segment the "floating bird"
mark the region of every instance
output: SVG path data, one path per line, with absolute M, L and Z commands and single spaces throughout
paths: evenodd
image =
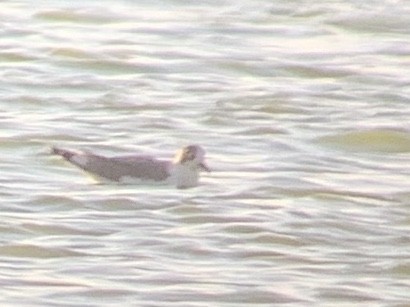
M 205 151 L 201 146 L 195 145 L 190 145 L 179 149 L 172 161 L 161 160 L 151 156 L 136 155 L 130 156 L 107 157 L 83 151 L 68 150 L 56 147 L 52 147 L 52 153 L 61 156 L 66 160 L 94 176 L 100 179 L 123 183 L 144 182 L 153 182 L 174 184 L 178 188 L 187 188 L 194 187 L 198 185 L 200 171 L 211 171 L 205 163 Z

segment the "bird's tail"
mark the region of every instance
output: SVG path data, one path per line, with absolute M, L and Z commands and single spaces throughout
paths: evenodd
M 52 154 L 55 154 L 60 156 L 69 161 L 71 161 L 71 158 L 75 155 L 79 153 L 77 153 L 69 150 L 63 149 L 56 147 L 53 146 L 51 150 Z

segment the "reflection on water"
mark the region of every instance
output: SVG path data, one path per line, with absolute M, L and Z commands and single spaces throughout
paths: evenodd
M 371 3 L 341 2 L 327 3 L 252 1 L 199 2 L 139 1 L 66 3 L 55 0 L 42 3 L 4 1 L 1 5 L 0 92 L 0 203 L 2 210 L 0 249 L 0 302 L 4 305 L 57 305 L 63 301 L 70 306 L 97 306 L 122 303 L 134 305 L 233 306 L 280 303 L 405 305 L 409 299 L 409 173 L 409 45 L 409 7 L 404 1 Z M 88 149 L 108 155 L 144 152 L 167 157 L 183 144 L 200 143 L 207 151 L 213 172 L 205 175 L 199 187 L 183 191 L 164 186 L 158 187 L 91 183 L 87 177 L 50 155 L 51 145 Z

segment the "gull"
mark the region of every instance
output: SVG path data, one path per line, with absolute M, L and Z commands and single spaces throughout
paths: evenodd
M 108 157 L 84 151 L 69 150 L 56 147 L 52 147 L 52 153 L 60 156 L 72 164 L 91 174 L 99 179 L 122 183 L 128 183 L 150 181 L 161 183 L 170 183 L 174 185 L 178 188 L 190 188 L 198 185 L 200 171 L 211 171 L 205 163 L 205 151 L 200 145 L 189 145 L 178 150 L 173 160 L 169 161 L 161 160 L 151 156 L 140 155 L 126 156 Z

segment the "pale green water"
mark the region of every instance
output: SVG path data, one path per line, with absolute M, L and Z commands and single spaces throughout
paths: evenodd
M 0 5 L 0 246 L 0 306 L 240 306 L 284 304 L 291 306 L 405 306 L 410 299 L 410 184 L 410 18 L 410 4 L 406 1 L 338 1 L 319 3 L 306 1 L 114 1 L 3 1 Z M 51 145 L 87 149 L 111 155 L 138 152 L 171 156 L 177 147 L 198 142 L 208 151 L 208 164 L 216 171 L 203 177 L 201 187 L 183 191 L 168 187 L 101 185 L 91 183 L 82 173 L 48 154 Z

